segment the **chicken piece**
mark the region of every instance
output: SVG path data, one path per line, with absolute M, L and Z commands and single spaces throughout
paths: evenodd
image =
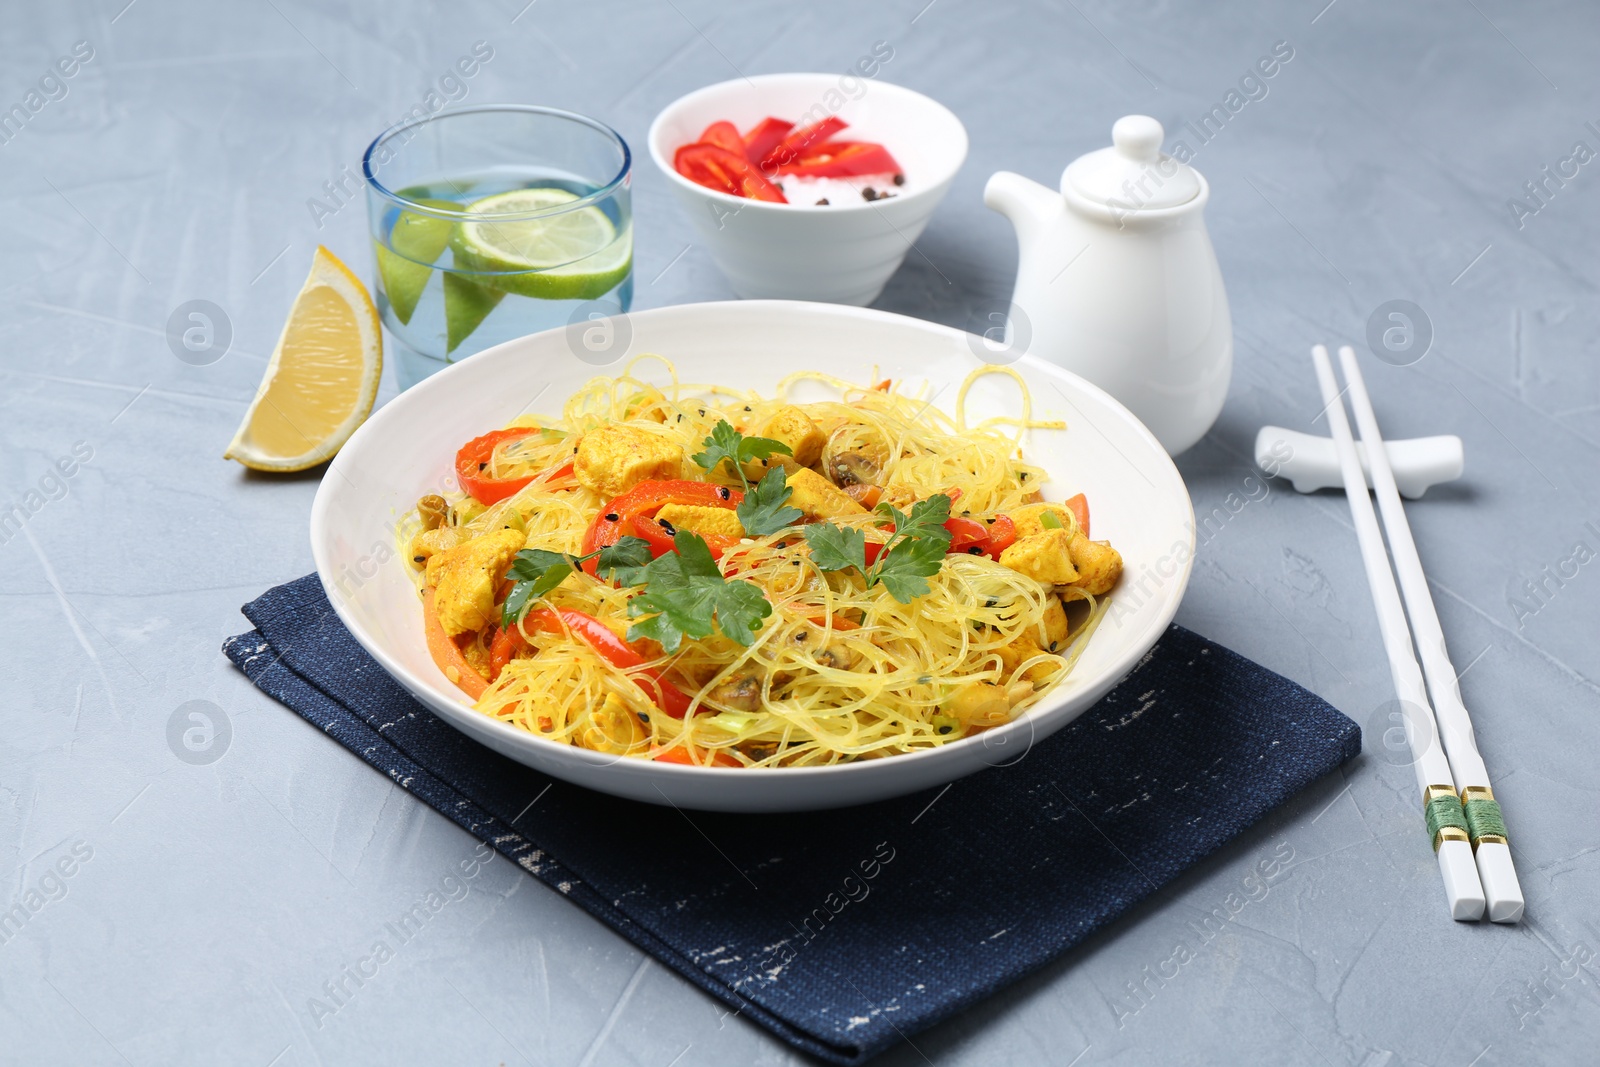
M 606 754 L 623 755 L 642 747 L 646 739 L 645 730 L 636 713 L 629 708 L 624 700 L 613 693 L 608 693 L 600 707 L 591 713 L 587 722 L 574 732 L 574 743 L 579 747 Z
M 1053 513 L 1061 528 L 1071 531 L 1076 529 L 1076 519 L 1068 509 L 1058 504 L 1031 504 L 1016 509 L 1008 513 L 1016 527 L 1016 534 L 1019 539 L 1041 533 L 1048 527 L 1043 526 L 1042 516 L 1046 513 Z
M 788 504 L 802 511 L 808 520 L 820 520 L 844 516 L 868 514 L 867 510 L 839 488 L 820 475 L 808 469 L 802 468 L 789 474 L 788 484 L 792 491 Z
M 1050 651 L 1040 646 L 1037 639 L 1032 633 L 1024 632 L 1015 640 L 998 650 L 1006 676 L 1012 676 L 1023 662 Z M 1059 660 L 1053 662 L 1045 660 L 1031 665 L 1019 677 L 1035 685 L 1042 684 L 1059 664 Z
M 482 629 L 496 620 L 495 592 L 513 558 L 526 544 L 526 534 L 512 529 L 500 529 L 438 554 L 428 560 L 427 581 L 436 588 L 435 604 L 440 623 L 449 636 Z
M 474 536 L 473 532 L 461 526 L 446 526 L 422 532 L 413 537 L 409 547 L 409 555 L 413 564 L 421 565 L 427 563 L 433 556 L 463 544 Z
M 644 480 L 671 479 L 679 477 L 683 462 L 683 449 L 661 436 L 624 425 L 605 425 L 584 434 L 578 445 L 574 461 L 574 475 L 583 486 L 607 498 L 616 497 Z
M 705 537 L 712 535 L 735 538 L 745 537 L 745 531 L 735 511 L 723 508 L 670 503 L 660 508 L 655 517 L 661 523 L 668 524 L 676 530 L 687 530 Z
M 1051 596 L 1046 608 L 1043 621 L 1044 639 L 1048 652 L 1058 652 L 1065 647 L 1069 633 L 1069 625 L 1063 604 L 1060 599 Z
M 980 730 L 1002 725 L 1013 718 L 1013 706 L 1034 692 L 1032 684 L 1022 680 L 1007 686 L 984 681 L 965 683 L 953 689 L 941 705 L 944 713 L 958 721 L 962 727 L 973 730 Z
M 1005 566 L 1047 585 L 1063 585 L 1076 582 L 1079 578 L 1070 553 L 1071 537 L 1066 529 L 1046 529 L 1041 532 L 1020 538 L 1001 553 L 1000 562 Z
M 763 437 L 779 441 L 790 447 L 794 464 L 799 467 L 812 467 L 819 459 L 827 439 L 815 422 L 799 407 L 786 404 L 748 431 L 749 435 Z M 754 478 L 764 474 L 770 463 L 765 464 L 760 460 L 753 460 L 745 464 L 746 477 Z M 773 460 L 780 458 L 774 454 Z
M 1123 568 L 1123 561 L 1119 552 L 1106 541 L 1091 541 L 1078 530 L 1070 541 L 1069 549 L 1074 568 L 1079 572 L 1076 580 L 1066 583 L 1076 589 L 1097 596 L 1107 593 L 1116 585 Z

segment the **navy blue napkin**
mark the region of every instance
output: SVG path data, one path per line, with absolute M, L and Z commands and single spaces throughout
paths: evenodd
M 434 716 L 387 675 L 339 622 L 314 574 L 270 590 L 242 609 L 256 630 L 227 640 L 223 651 L 260 687 L 421 799 L 697 986 L 796 1047 L 837 1064 L 857 1064 L 1011 984 L 1062 954 L 1360 750 L 1358 725 L 1298 685 L 1174 624 L 1128 678 L 1094 708 L 1014 762 L 911 797 L 833 812 L 747 816 L 682 811 L 620 800 L 551 779 L 480 746 Z

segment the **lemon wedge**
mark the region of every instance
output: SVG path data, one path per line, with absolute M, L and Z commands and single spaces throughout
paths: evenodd
M 308 469 L 331 458 L 368 416 L 374 405 L 382 364 L 382 343 L 379 316 L 364 285 L 334 254 L 318 246 L 309 276 L 297 297 L 252 404 L 224 455 L 254 470 L 288 472 Z

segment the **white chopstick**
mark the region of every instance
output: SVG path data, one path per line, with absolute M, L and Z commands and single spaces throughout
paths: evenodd
M 1311 352 L 1340 463 L 1348 499 L 1388 658 L 1429 832 L 1432 837 L 1453 920 L 1475 921 L 1484 915 L 1485 898 L 1469 842 L 1463 810 L 1438 734 L 1400 599 L 1343 404 L 1325 346 L 1316 345 Z
M 1371 479 L 1439 725 L 1447 757 L 1464 804 L 1470 841 L 1487 901 L 1487 917 L 1494 922 L 1517 922 L 1523 914 L 1525 903 L 1506 838 L 1504 826 L 1485 765 L 1477 749 L 1472 724 L 1461 697 L 1458 678 L 1449 657 L 1445 639 L 1354 350 L 1346 345 L 1338 351 L 1362 443 L 1370 459 Z

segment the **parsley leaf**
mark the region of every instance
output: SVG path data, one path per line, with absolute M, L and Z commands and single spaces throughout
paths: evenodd
M 901 540 L 880 557 L 869 575 L 869 580 L 882 585 L 899 602 L 908 603 L 915 598 L 930 593 L 930 587 L 926 579 L 939 573 L 946 555 L 949 540 L 948 535 L 943 541 L 930 537 Z
M 574 558 L 564 553 L 538 549 L 523 549 L 517 553 L 505 576 L 522 581 L 531 581 L 539 579 L 546 571 L 559 566 L 571 566 Z
M 719 420 L 708 437 L 703 440 L 705 451 L 696 454 L 692 457 L 697 464 L 709 472 L 714 472 L 723 461 L 729 462 L 739 476 L 746 492 L 750 491 L 749 483 L 744 473 L 743 464 L 755 459 L 765 459 L 774 454 L 792 455 L 792 449 L 781 441 L 759 437 L 746 437 L 725 420 Z
M 582 560 L 563 553 L 537 549 L 523 549 L 517 553 L 504 577 L 514 580 L 514 584 L 502 607 L 502 626 L 507 629 L 513 627 L 525 614 L 531 601 L 544 596 L 559 586 L 580 564 Z
M 724 579 L 703 538 L 689 531 L 679 530 L 674 539 L 676 551 L 663 554 L 642 568 L 645 591 L 628 602 L 629 616 L 640 620 L 629 627 L 628 639 L 649 638 L 659 642 L 667 652 L 676 652 L 684 637 L 707 638 L 718 630 L 740 645 L 750 645 L 761 623 L 773 610 L 759 588 L 749 581 Z
M 793 492 L 786 482 L 786 473 L 782 467 L 771 468 L 736 508 L 736 514 L 746 533 L 753 537 L 764 536 L 797 523 L 803 518 L 803 512 L 786 504 Z
M 893 523 L 897 537 L 942 539 L 947 546 L 952 534 L 942 526 L 950 517 L 951 500 L 946 494 L 937 494 L 927 499 L 914 503 L 909 514 L 902 513 L 887 501 L 880 503 L 874 511 L 885 516 Z
M 602 548 L 598 553 L 597 573 L 602 578 L 614 578 L 620 585 L 631 586 L 643 583 L 642 572 L 651 561 L 650 543 L 639 537 L 624 535 L 615 544 Z
M 502 626 L 509 630 L 525 615 L 531 602 L 551 593 L 588 560 L 599 557 L 598 571 L 603 577 L 639 569 L 650 560 L 649 543 L 638 537 L 624 536 L 617 543 L 590 554 L 580 556 L 540 549 L 523 549 L 517 553 L 504 577 L 513 580 L 514 584 L 502 607 Z
M 811 560 L 822 571 L 836 571 L 845 570 L 853 567 L 864 574 L 867 569 L 865 559 L 865 539 L 862 531 L 852 527 L 843 527 L 830 523 L 815 523 L 805 527 L 804 535 L 811 552 Z
M 926 579 L 940 572 L 952 535 L 942 524 L 948 520 L 951 501 L 947 495 L 939 494 L 914 504 L 908 515 L 885 501 L 874 510 L 884 517 L 880 525 L 894 528 L 870 567 L 866 566 L 864 533 L 859 529 L 818 522 L 804 530 L 814 564 L 823 571 L 859 570 L 869 588 L 881 584 L 896 600 L 906 603 L 931 591 Z

